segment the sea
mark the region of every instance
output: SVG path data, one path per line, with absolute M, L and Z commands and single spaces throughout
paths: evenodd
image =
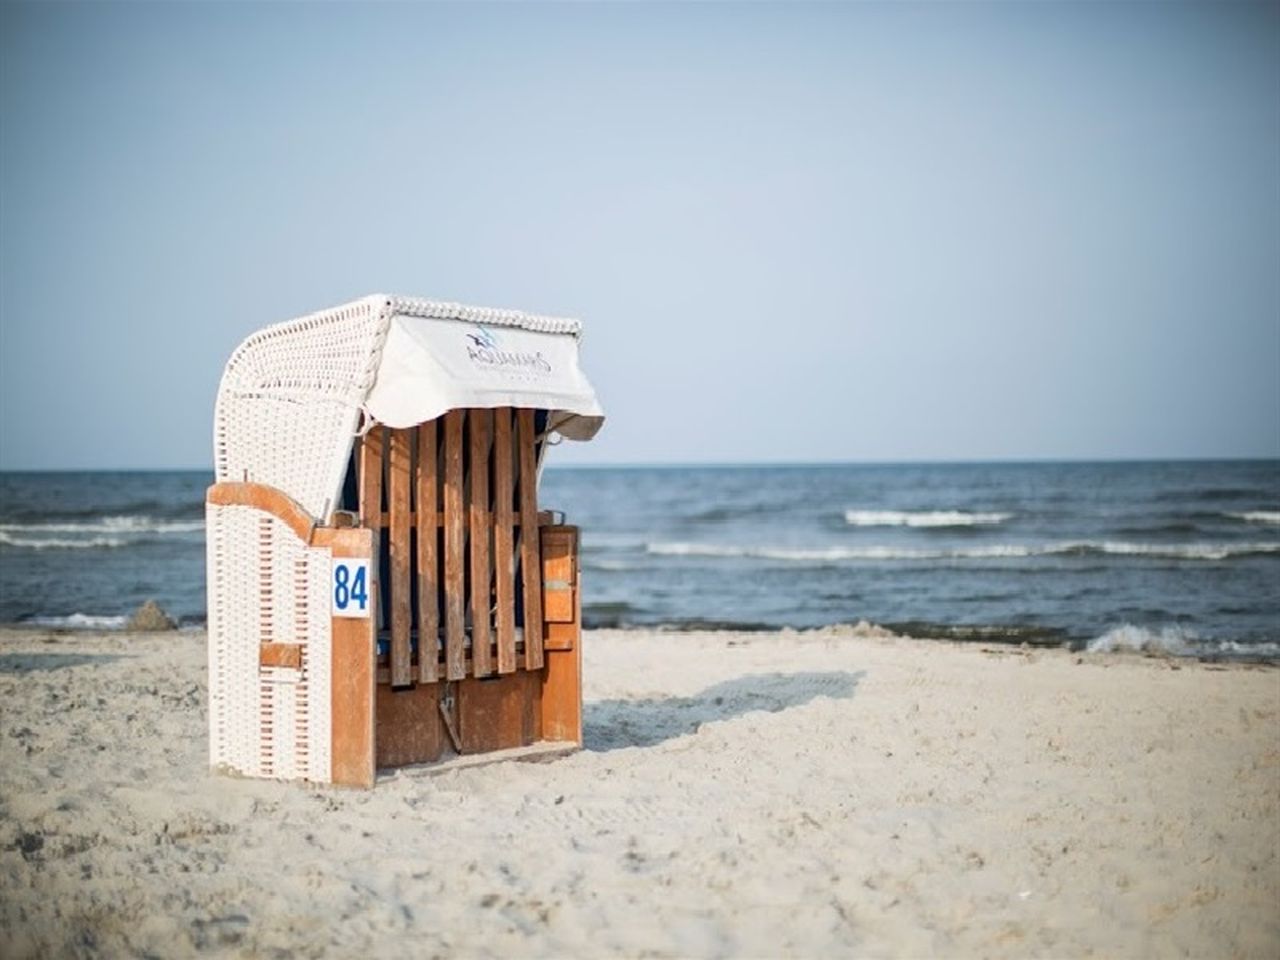
M 538 500 L 582 527 L 583 618 L 588 627 L 802 629 L 866 621 L 914 637 L 1096 650 L 1142 650 L 1197 657 L 1280 660 L 1280 461 L 773 465 L 547 468 Z M 210 472 L 0 472 L 0 622 L 62 628 L 122 628 L 128 613 L 153 598 L 186 626 L 197 627 L 205 618 L 203 498 Z

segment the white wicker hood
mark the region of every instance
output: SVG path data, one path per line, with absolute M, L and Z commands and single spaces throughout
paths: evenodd
M 549 427 L 570 439 L 590 440 L 603 424 L 603 411 L 578 362 L 580 328 L 575 321 L 469 308 L 431 311 L 438 315 L 428 315 L 427 304 L 399 301 L 390 320 L 373 384 L 363 406 L 375 421 L 400 429 L 437 418 L 449 410 L 472 407 L 487 408 L 510 406 L 549 410 Z
M 214 421 L 215 475 L 220 482 L 245 480 L 274 486 L 288 493 L 315 517 L 324 518 L 339 496 L 355 435 L 370 418 L 399 429 L 430 420 L 454 408 L 516 406 L 547 410 L 547 428 L 572 439 L 589 440 L 603 424 L 603 415 L 592 388 L 577 365 L 581 324 L 573 320 L 427 300 L 375 295 L 257 331 L 246 339 L 229 359 L 219 389 Z

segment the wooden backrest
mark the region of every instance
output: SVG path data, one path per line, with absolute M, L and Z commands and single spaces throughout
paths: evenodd
M 539 519 L 536 499 L 537 441 L 533 409 L 456 409 L 438 419 L 403 430 L 374 425 L 360 442 L 356 460 L 360 524 L 373 530 L 383 544 L 378 580 L 380 627 L 389 631 L 391 686 L 508 674 L 520 669 L 537 670 L 543 667 L 543 627 Z M 414 658 L 412 638 L 416 633 L 418 656 Z

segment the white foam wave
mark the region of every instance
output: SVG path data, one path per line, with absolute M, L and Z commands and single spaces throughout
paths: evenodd
M 1189 560 L 1218 561 L 1240 556 L 1275 553 L 1280 552 L 1280 543 L 1241 543 L 1233 544 L 1211 543 L 1161 544 L 1117 542 L 1108 541 L 1099 543 L 1085 542 L 1063 544 L 1046 552 L 1069 553 L 1100 553 L 1104 554 L 1146 556 L 1157 558 Z
M 55 628 L 96 629 L 108 630 L 123 629 L 128 619 L 126 616 L 93 615 L 80 613 L 75 613 L 67 616 L 43 616 L 31 618 L 27 623 L 38 626 Z
M 1280 525 L 1280 511 L 1249 511 L 1245 512 L 1229 512 L 1225 515 L 1248 523 L 1267 525 Z
M 862 527 L 887 526 L 900 526 L 924 528 L 957 527 L 1000 524 L 1011 518 L 1013 514 L 997 512 L 928 511 L 846 510 L 845 519 L 848 525 Z
M 860 560 L 879 561 L 902 560 L 946 560 L 1024 558 L 1044 556 L 1104 554 L 1144 556 L 1156 558 L 1201 561 L 1219 561 L 1239 556 L 1280 552 L 1280 543 L 1214 544 L 1175 544 L 1167 545 L 1119 542 L 1086 542 L 1035 544 L 997 544 L 948 549 L 919 549 L 882 546 L 813 548 L 787 548 L 764 546 L 736 546 L 712 544 L 655 542 L 646 545 L 646 552 L 656 555 L 700 557 L 743 558 L 818 563 Z
M 148 537 L 201 532 L 204 528 L 203 521 L 166 521 L 140 515 L 105 516 L 93 521 L 83 522 L 59 522 L 22 524 L 12 523 L 0 524 L 0 545 L 40 550 L 47 549 L 86 549 L 119 548 Z
M 93 522 L 65 523 L 0 524 L 0 533 L 20 534 L 69 533 L 100 533 L 111 534 L 134 533 L 157 534 L 184 533 L 202 531 L 205 525 L 203 521 L 158 521 L 148 516 L 132 515 L 105 516 Z
M 839 547 L 807 549 L 764 547 L 745 547 L 687 543 L 652 543 L 645 546 L 648 553 L 659 555 L 765 559 L 804 562 L 829 562 L 845 560 L 926 560 L 934 559 L 1023 557 L 1032 555 L 1032 548 L 1019 545 L 996 545 L 956 550 L 907 549 L 879 546 L 852 548 Z
M 94 537 L 86 539 L 46 538 L 35 538 L 15 536 L 0 530 L 0 544 L 10 546 L 40 550 L 47 549 L 86 549 L 117 548 L 125 546 L 134 541 L 119 537 Z
M 1132 652 L 1178 656 L 1241 656 L 1271 658 L 1280 656 L 1280 643 L 1264 642 L 1253 644 L 1230 641 L 1205 641 L 1192 631 L 1180 627 L 1148 628 L 1126 624 L 1113 629 L 1089 642 L 1086 650 L 1097 653 Z
M 1113 629 L 1089 642 L 1086 649 L 1090 652 L 1142 652 L 1163 653 L 1183 656 L 1190 655 L 1196 638 L 1194 634 L 1181 628 L 1171 627 L 1155 630 L 1126 624 Z

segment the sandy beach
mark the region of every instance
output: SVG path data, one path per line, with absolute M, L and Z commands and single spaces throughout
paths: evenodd
M 225 954 L 275 956 L 1162 956 L 1273 957 L 1280 953 L 1280 671 L 1267 667 L 911 641 L 845 628 L 765 634 L 588 633 L 585 638 L 586 750 L 555 762 L 498 764 L 434 775 L 418 768 L 389 773 L 369 792 L 226 779 L 207 772 L 204 634 L 142 635 L 0 630 L 0 956 Z

